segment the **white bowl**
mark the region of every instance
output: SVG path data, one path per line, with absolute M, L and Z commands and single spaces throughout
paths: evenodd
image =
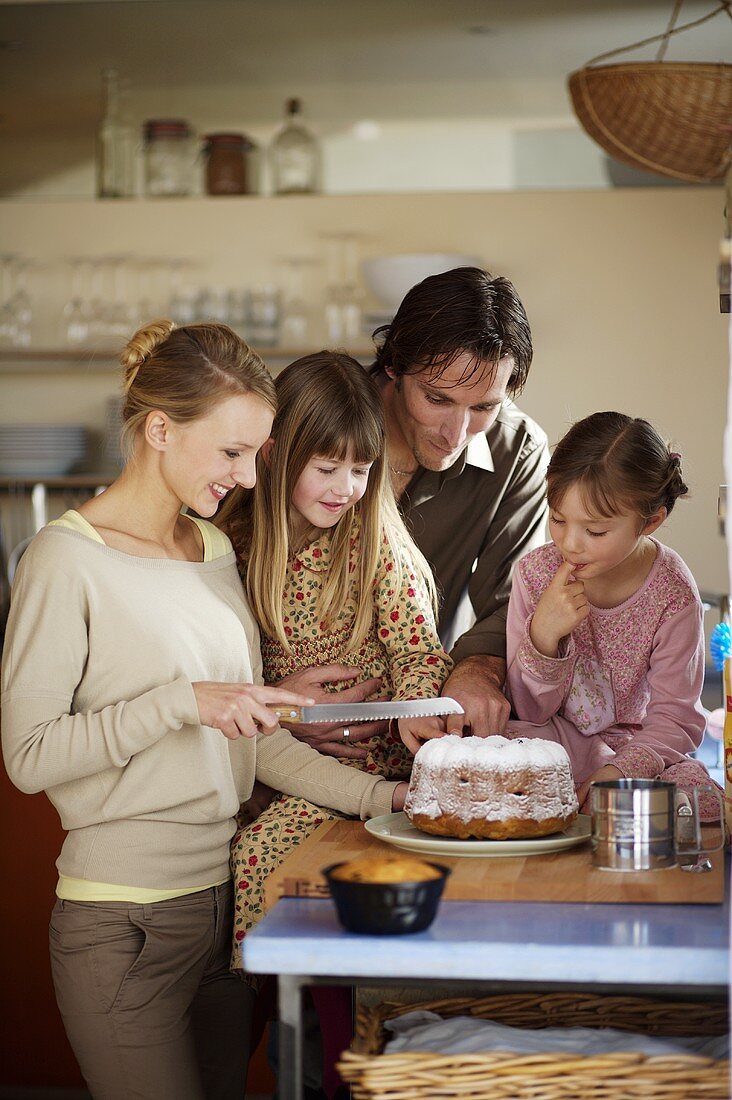
M 480 261 L 474 256 L 459 254 L 437 253 L 420 253 L 416 254 L 400 254 L 374 257 L 361 262 L 361 269 L 365 285 L 383 305 L 395 311 L 408 291 L 426 277 L 464 266 L 481 266 Z

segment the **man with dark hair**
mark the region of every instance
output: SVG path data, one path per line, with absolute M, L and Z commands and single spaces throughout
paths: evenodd
M 441 602 L 440 637 L 457 664 L 442 690 L 460 702 L 466 714 L 447 719 L 448 732 L 461 732 L 466 725 L 479 736 L 504 732 L 510 706 L 504 696 L 506 612 L 514 564 L 528 551 L 545 542 L 545 476 L 549 456 L 545 433 L 512 402 L 526 382 L 533 355 L 530 327 L 522 304 L 510 281 L 467 266 L 427 278 L 408 291 L 392 322 L 374 334 L 382 339 L 371 371 L 382 391 L 386 412 L 388 460 L 395 494 L 412 535 L 434 570 Z M 288 686 L 327 702 L 331 684 L 350 681 L 338 702 L 361 701 L 379 685 L 373 681 L 358 683 L 360 669 L 332 664 L 289 676 Z M 349 727 L 302 726 L 292 729 L 296 736 L 327 754 L 349 759 L 366 755 L 361 743 L 377 730 L 372 722 Z
M 547 437 L 511 400 L 525 385 L 533 354 L 530 327 L 522 304 L 510 281 L 475 268 L 460 268 L 424 279 L 406 295 L 391 324 L 379 331 L 383 337 L 373 369 L 386 405 L 388 457 L 394 488 L 410 531 L 434 570 L 441 598 L 440 635 L 457 663 L 442 692 L 458 699 L 475 734 L 503 733 L 510 709 L 501 689 L 505 674 L 505 619 L 513 566 L 526 552 L 545 541 L 545 476 L 548 460 Z M 448 731 L 462 731 L 463 718 L 448 718 Z

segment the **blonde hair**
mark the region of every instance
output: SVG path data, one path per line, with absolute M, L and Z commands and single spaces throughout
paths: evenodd
M 343 461 L 350 450 L 355 463 L 372 463 L 365 494 L 330 530 L 330 564 L 319 599 L 318 609 L 321 620 L 334 621 L 350 596 L 355 594 L 357 608 L 350 645 L 356 649 L 370 630 L 374 616 L 373 587 L 386 541 L 398 576 L 407 566 L 425 586 L 436 609 L 435 583 L 429 566 L 413 542 L 398 511 L 389 480 L 385 455 L 385 423 L 380 393 L 363 368 L 347 354 L 324 351 L 295 360 L 275 380 L 278 408 L 272 431 L 274 442 L 266 458 L 258 456 L 257 482 L 253 493 L 234 492 L 227 501 L 217 521 L 231 538 L 245 572 L 248 597 L 262 630 L 292 652 L 284 629 L 282 599 L 286 585 L 288 564 L 295 550 L 290 514 L 293 491 L 307 464 L 316 455 Z M 359 556 L 355 572 L 350 572 L 352 539 L 359 533 Z M 320 531 L 311 529 L 310 542 Z
M 122 453 L 126 461 L 133 457 L 139 432 L 149 413 L 160 409 L 178 423 L 188 423 L 205 415 L 223 398 L 240 394 L 252 394 L 260 398 L 274 411 L 276 404 L 274 384 L 261 358 L 226 325 L 212 322 L 176 327 L 171 320 L 160 319 L 149 323 L 138 330 L 124 348 L 119 359 L 124 369 L 121 444 Z

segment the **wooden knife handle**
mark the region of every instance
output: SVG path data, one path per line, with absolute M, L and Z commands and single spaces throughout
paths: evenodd
M 267 709 L 271 709 L 282 723 L 302 723 L 304 718 L 302 707 L 294 706 L 272 706 Z

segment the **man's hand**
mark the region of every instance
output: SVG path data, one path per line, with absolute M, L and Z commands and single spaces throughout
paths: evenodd
M 589 614 L 589 605 L 582 581 L 576 580 L 573 574 L 574 565 L 563 561 L 551 582 L 540 597 L 532 618 L 530 630 L 531 641 L 538 652 L 550 658 L 557 656 L 560 641 L 574 630 Z
M 358 667 L 340 664 L 313 667 L 293 673 L 279 681 L 276 686 L 295 691 L 301 691 L 312 697 L 317 704 L 330 703 L 344 704 L 364 701 L 381 687 L 382 681 L 380 677 L 370 678 L 338 692 L 327 691 L 323 685 L 352 681 L 363 673 Z M 344 738 L 344 724 L 310 724 L 286 725 L 294 737 L 323 754 L 342 759 L 364 759 L 367 754 L 366 748 L 359 744 L 388 729 L 388 723 L 382 722 L 345 724 L 349 732 L 348 739 Z
M 504 733 L 510 713 L 510 706 L 501 689 L 505 678 L 505 661 L 501 658 L 488 655 L 476 655 L 464 659 L 455 668 L 443 686 L 441 694 L 453 698 L 463 706 L 464 715 L 446 715 L 446 733 L 462 735 L 464 728 L 469 727 L 474 735 L 486 736 Z
M 580 813 L 584 813 L 588 814 L 591 812 L 590 803 L 590 788 L 593 783 L 618 779 L 623 778 L 623 774 L 618 768 L 610 764 L 606 764 L 595 772 L 583 782 L 577 790 L 577 795 Z
M 429 739 L 444 736 L 446 731 L 445 719 L 437 716 L 418 718 L 414 717 L 398 719 L 398 730 L 403 743 L 412 754 L 416 754 L 423 742 Z

